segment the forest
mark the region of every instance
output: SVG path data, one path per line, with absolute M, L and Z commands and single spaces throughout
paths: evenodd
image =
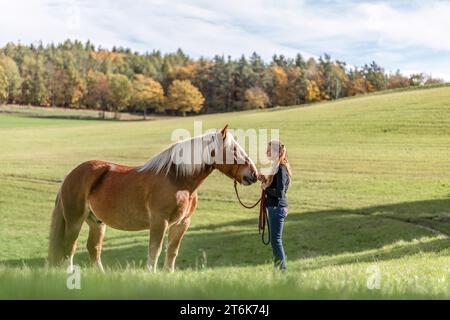
M 326 53 L 318 58 L 305 59 L 300 53 L 293 57 L 274 55 L 271 61 L 265 61 L 257 52 L 248 57 L 242 55 L 239 59 L 217 55 L 211 58 L 202 57 L 195 59 L 190 57 L 180 49 L 173 53 L 163 53 L 157 50 L 145 53 L 133 52 L 130 48 L 116 47 L 109 49 L 97 47 L 89 41 L 85 43 L 77 40 L 67 40 L 62 43 L 45 45 L 41 43 L 28 45 L 9 43 L 0 49 L 0 103 L 69 108 L 85 108 L 118 113 L 125 110 L 130 112 L 149 113 L 159 113 L 173 115 L 225 112 L 280 106 L 299 105 L 384 90 L 440 83 L 444 81 L 422 73 L 406 76 L 399 71 L 388 73 L 374 61 L 361 67 L 350 66 L 345 62 L 333 59 Z

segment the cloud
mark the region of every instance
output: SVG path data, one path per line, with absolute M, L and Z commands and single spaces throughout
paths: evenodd
M 254 50 L 268 60 L 275 53 L 293 56 L 299 51 L 307 57 L 320 55 L 326 52 L 353 65 L 361 65 L 375 60 L 389 70 L 410 70 L 427 72 L 450 80 L 450 18 L 450 3 L 445 1 L 361 1 L 323 0 L 316 1 L 272 0 L 185 1 L 181 0 L 164 1 L 160 0 L 110 1 L 67 0 L 63 1 L 38 0 L 32 1 L 17 0 L 0 2 L 0 10 L 3 14 L 0 20 L 0 45 L 10 41 L 28 43 L 41 40 L 45 43 L 62 41 L 67 38 L 76 38 L 84 41 L 89 40 L 104 47 L 124 46 L 140 51 L 151 51 L 156 48 L 166 52 L 181 48 L 190 55 L 195 57 L 222 54 L 237 57 L 243 54 L 250 55 Z

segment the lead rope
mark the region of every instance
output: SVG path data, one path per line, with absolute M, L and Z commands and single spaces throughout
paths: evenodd
M 239 202 L 243 207 L 248 209 L 252 209 L 258 205 L 259 203 L 260 205 L 259 218 L 258 230 L 264 245 L 268 245 L 270 242 L 270 230 L 267 222 L 268 218 L 267 209 L 265 205 L 265 192 L 263 189 L 261 192 L 261 196 L 260 198 L 255 204 L 251 205 L 247 205 L 242 202 L 239 195 L 237 188 L 237 182 L 238 181 L 234 180 L 234 187 L 237 198 Z M 268 238 L 266 242 L 265 240 L 265 228 L 267 223 L 267 230 Z

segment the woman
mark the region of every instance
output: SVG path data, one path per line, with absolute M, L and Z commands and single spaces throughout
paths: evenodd
M 274 263 L 275 269 L 284 271 L 286 268 L 286 257 L 282 241 L 282 235 L 284 222 L 288 214 L 288 204 L 286 194 L 292 175 L 291 169 L 288 160 L 286 146 L 279 141 L 274 140 L 269 143 L 267 149 L 267 156 L 273 163 L 271 175 L 266 176 L 260 175 L 259 178 L 262 182 L 262 188 L 265 189 L 265 201 L 268 212 L 268 222 L 274 259 Z

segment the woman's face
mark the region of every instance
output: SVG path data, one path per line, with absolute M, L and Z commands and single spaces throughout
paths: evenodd
M 272 154 L 271 149 L 271 144 L 269 143 L 267 147 L 266 154 L 269 159 L 271 159 Z
M 273 143 L 269 143 L 267 147 L 266 154 L 268 158 L 268 159 L 272 160 L 276 160 L 278 158 L 277 145 Z

